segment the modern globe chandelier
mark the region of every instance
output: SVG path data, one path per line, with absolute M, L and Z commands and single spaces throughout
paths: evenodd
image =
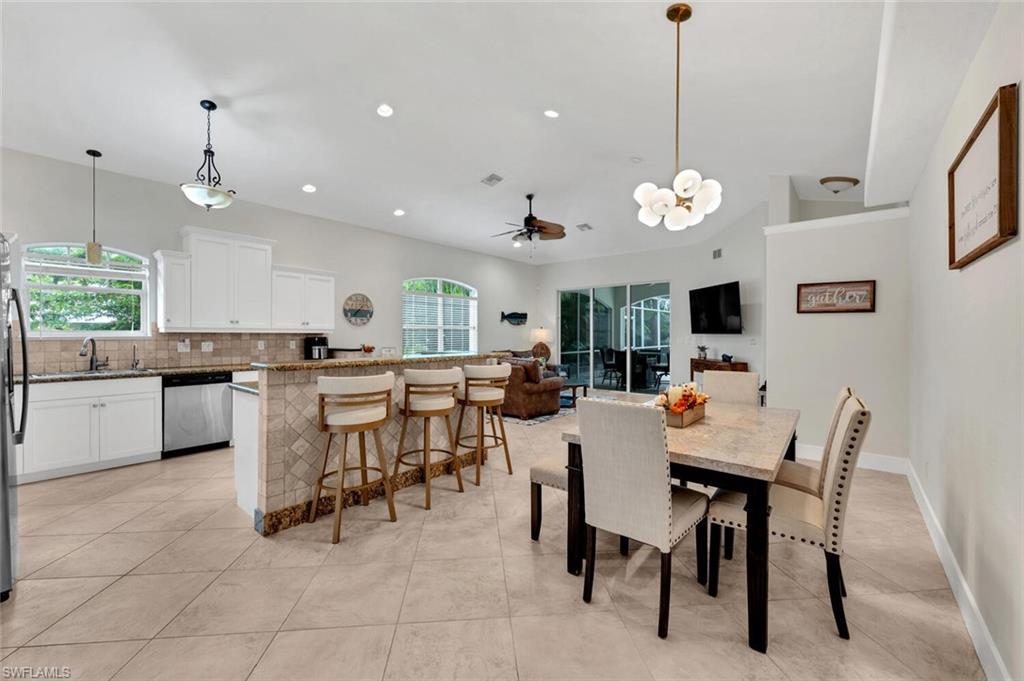
M 679 231 L 701 222 L 707 214 L 711 214 L 720 206 L 722 198 L 722 185 L 714 179 L 703 179 L 699 172 L 692 169 L 680 170 L 679 156 L 680 140 L 679 124 L 680 114 L 680 24 L 692 16 L 692 7 L 686 3 L 672 4 L 666 12 L 667 19 L 676 25 L 676 61 L 675 84 L 676 99 L 675 120 L 675 176 L 671 188 L 660 188 L 653 182 L 644 182 L 635 189 L 633 196 L 640 206 L 637 220 L 650 227 L 654 227 L 664 220 L 664 226 L 671 231 Z

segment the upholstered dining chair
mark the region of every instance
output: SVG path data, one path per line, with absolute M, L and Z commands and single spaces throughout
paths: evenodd
M 703 373 L 703 392 L 707 393 L 715 403 L 745 404 L 755 406 L 759 406 L 759 376 L 757 372 L 719 371 L 708 370 Z
M 577 403 L 582 453 L 587 544 L 583 601 L 591 601 L 596 565 L 596 530 L 600 529 L 656 547 L 661 552 L 661 576 L 658 635 L 667 638 L 671 587 L 671 551 L 690 531 L 696 529 L 698 582 L 706 582 L 707 536 L 707 497 L 695 490 L 672 487 L 664 409 L 613 401 L 583 398 Z
M 531 539 L 538 542 L 542 523 L 542 488 L 545 486 L 565 492 L 568 490 L 568 476 L 566 468 L 566 459 L 564 455 L 549 457 L 538 462 L 530 467 L 531 499 Z
M 846 400 L 831 439 L 826 445 L 827 455 L 822 496 L 781 485 L 772 485 L 769 498 L 771 512 L 769 528 L 772 536 L 823 550 L 825 555 L 828 587 L 831 604 L 839 636 L 844 639 L 850 639 L 842 600 L 845 593 L 840 562 L 843 546 L 843 534 L 852 482 L 859 454 L 871 420 L 871 411 L 858 396 L 853 395 Z M 745 529 L 746 515 L 744 508 L 746 499 L 743 493 L 719 491 L 711 501 L 708 511 L 710 523 L 710 556 L 707 587 L 709 595 L 717 597 L 721 527 Z
M 774 483 L 816 495 L 822 498 L 829 452 L 826 446 L 823 450 L 823 457 L 819 466 L 815 466 L 794 461 L 784 460 L 781 465 Z M 849 386 L 845 386 L 840 390 L 836 399 L 831 422 L 825 440 L 826 445 L 832 440 L 844 407 L 848 399 L 853 396 L 854 392 Z

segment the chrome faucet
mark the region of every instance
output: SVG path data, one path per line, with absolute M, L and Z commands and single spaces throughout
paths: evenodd
M 104 361 L 99 362 L 96 355 L 96 340 L 92 337 L 86 337 L 83 341 L 79 353 L 79 357 L 84 357 L 89 356 L 89 370 L 93 371 L 109 366 L 109 356 Z M 91 343 L 91 355 L 87 349 Z

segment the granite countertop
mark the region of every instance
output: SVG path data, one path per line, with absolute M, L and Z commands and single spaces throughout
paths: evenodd
M 255 369 L 251 363 L 239 364 L 204 366 L 172 367 L 145 369 L 104 369 L 93 372 L 59 372 L 36 374 L 30 374 L 29 379 L 30 384 L 94 380 L 105 380 L 131 378 L 143 378 L 156 376 L 214 372 L 241 371 L 251 371 Z M 21 383 L 20 377 L 15 377 L 15 383 Z
M 360 359 L 344 359 L 306 360 L 286 362 L 253 362 L 252 368 L 273 371 L 295 371 L 340 368 L 428 364 L 449 361 L 481 360 L 494 358 L 507 357 L 508 353 L 497 352 L 471 355 L 443 355 L 408 358 L 394 357 L 371 357 Z
M 259 395 L 259 385 L 258 381 L 247 381 L 245 382 L 235 382 L 227 384 L 229 389 L 242 393 L 254 395 Z

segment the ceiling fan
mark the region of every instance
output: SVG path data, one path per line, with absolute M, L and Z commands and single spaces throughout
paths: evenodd
M 512 234 L 513 245 L 518 248 L 525 241 L 532 243 L 535 236 L 540 240 L 557 240 L 565 237 L 565 228 L 559 224 L 539 219 L 532 214 L 532 201 L 535 195 L 531 193 L 526 195 L 528 202 L 528 215 L 523 218 L 522 226 L 510 222 L 505 224 L 518 228 L 493 235 L 492 238 Z

